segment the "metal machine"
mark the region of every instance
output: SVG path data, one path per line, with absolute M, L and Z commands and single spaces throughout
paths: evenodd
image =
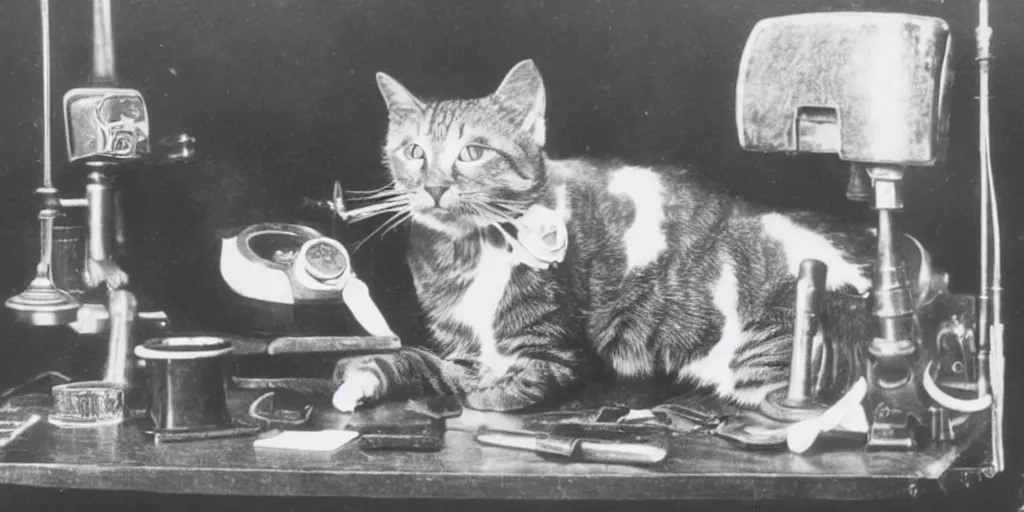
M 995 273 L 989 282 L 990 218 L 996 222 L 988 152 L 987 80 L 990 36 L 987 1 L 981 1 L 977 59 L 981 63 L 982 289 L 978 296 L 950 294 L 945 275 L 929 268 L 927 253 L 920 245 L 915 266 L 922 271 L 912 274 L 906 252 L 898 249 L 904 238 L 897 217 L 904 205 L 903 178 L 909 172 L 925 173 L 944 159 L 949 122 L 949 94 L 953 85 L 951 63 L 953 44 L 948 25 L 939 18 L 892 13 L 845 12 L 804 14 L 765 19 L 755 26 L 744 49 L 737 86 L 736 118 L 740 145 L 748 151 L 833 154 L 850 169 L 847 199 L 870 203 L 877 213 L 877 253 L 872 290 L 864 299 L 871 303 L 875 320 L 874 338 L 866 341 L 868 394 L 869 448 L 910 450 L 928 442 L 950 441 L 957 436 L 955 427 L 985 411 L 991 412 L 992 467 L 1002 470 L 1002 412 L 1003 366 L 997 222 L 991 232 L 995 242 Z M 794 417 L 816 411 L 814 386 L 822 344 L 816 310 L 827 269 L 821 262 L 807 261 L 802 269 L 797 304 L 798 313 L 790 387 L 769 398 L 769 410 Z
M 80 334 L 108 334 L 109 340 L 102 379 L 53 388 L 59 414 L 52 416 L 63 423 L 86 422 L 84 418 L 75 419 L 77 409 L 88 408 L 89 401 L 131 400 L 127 396 L 141 391 L 141 363 L 132 352 L 146 337 L 165 335 L 170 329 L 170 320 L 163 311 L 144 311 L 117 257 L 124 255 L 124 214 L 116 181 L 117 173 L 132 172 L 133 166 L 189 162 L 195 153 L 195 140 L 187 134 L 174 134 L 152 142 L 149 112 L 141 91 L 121 86 L 116 72 L 111 0 L 93 0 L 93 63 L 89 86 L 71 89 L 62 97 L 68 168 L 87 172 L 84 197 L 63 197 L 54 184 L 52 159 L 49 0 L 40 0 L 42 18 L 44 126 L 43 184 L 35 191 L 40 203 L 40 257 L 35 276 L 25 290 L 5 302 L 18 320 L 37 326 L 69 326 Z M 279 224 L 275 230 L 251 226 L 225 245 L 229 259 L 229 285 L 249 289 L 258 284 L 279 284 L 279 279 L 294 278 L 296 289 L 288 288 L 289 301 L 346 304 L 360 322 L 373 332 L 371 336 L 283 336 L 270 340 L 234 339 L 238 354 L 313 354 L 374 350 L 394 350 L 399 345 L 370 298 L 365 285 L 355 276 L 348 263 L 348 253 L 339 243 L 306 227 Z M 265 261 L 254 248 L 266 240 L 292 242 L 288 234 L 300 234 L 303 251 L 287 273 L 269 257 Z M 85 226 L 55 224 L 72 209 L 85 209 Z M 132 414 L 121 405 L 119 411 L 105 411 L 96 421 L 124 418 Z M 281 225 L 296 230 L 281 234 Z
M 158 144 L 151 143 L 149 114 L 141 91 L 117 86 L 110 0 L 93 1 L 93 66 L 90 86 L 70 90 L 63 96 L 63 115 L 66 134 L 68 163 L 84 165 L 88 172 L 84 197 L 63 197 L 54 184 L 52 169 L 50 55 L 50 13 L 48 0 L 41 0 L 43 58 L 44 148 L 42 186 L 35 191 L 40 204 L 39 214 L 41 255 L 34 278 L 23 292 L 8 299 L 5 304 L 21 321 L 38 326 L 68 325 L 81 334 L 109 334 L 108 352 L 102 383 L 128 388 L 134 385 L 130 354 L 139 324 L 148 324 L 160 328 L 168 327 L 168 317 L 161 311 L 139 311 L 139 303 L 134 292 L 128 289 L 129 277 L 114 258 L 123 251 L 123 213 L 116 184 L 116 174 L 140 163 L 167 163 L 187 161 L 194 154 L 194 140 L 186 134 L 166 137 Z M 76 254 L 74 243 L 84 241 L 73 236 L 59 250 L 62 289 L 55 280 L 54 222 L 75 207 L 86 209 L 85 254 Z M 64 227 L 60 231 L 67 233 L 80 233 L 84 230 Z M 73 273 L 81 279 L 67 278 Z

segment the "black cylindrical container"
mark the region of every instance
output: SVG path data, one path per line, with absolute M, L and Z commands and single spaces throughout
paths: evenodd
M 149 386 L 150 413 L 156 432 L 195 432 L 225 428 L 231 425 L 232 419 L 227 407 L 226 392 L 227 382 L 226 377 L 227 355 L 232 349 L 231 343 L 223 338 L 208 336 L 191 336 L 161 338 L 150 340 L 136 347 L 135 354 L 146 362 Z

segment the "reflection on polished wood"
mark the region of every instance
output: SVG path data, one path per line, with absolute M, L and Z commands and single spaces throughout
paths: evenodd
M 876 499 L 913 496 L 923 482 L 938 481 L 964 453 L 964 446 L 934 446 L 914 453 L 850 451 L 798 455 L 741 451 L 709 435 L 675 435 L 669 459 L 660 466 L 646 468 L 546 461 L 535 454 L 477 445 L 470 432 L 448 431 L 444 450 L 436 453 L 390 452 L 363 452 L 354 443 L 331 455 L 256 452 L 252 437 L 157 445 L 144 432 L 146 422 L 94 429 L 60 429 L 41 423 L 29 435 L 8 447 L 0 459 L 0 483 L 45 487 L 200 494 L 271 496 L 334 496 L 515 499 L 772 499 L 798 496 L 805 499 Z M 231 409 L 240 415 L 255 394 L 232 391 Z

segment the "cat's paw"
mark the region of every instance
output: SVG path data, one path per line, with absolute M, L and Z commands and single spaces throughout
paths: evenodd
M 335 392 L 332 398 L 332 405 L 341 412 L 352 412 L 358 407 L 376 398 L 381 384 L 380 379 L 372 373 L 364 371 L 354 371 L 346 375 L 345 379 Z

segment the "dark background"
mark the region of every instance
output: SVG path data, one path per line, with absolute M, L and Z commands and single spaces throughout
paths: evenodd
M 688 164 L 738 193 L 779 207 L 809 208 L 862 218 L 871 212 L 844 199 L 845 175 L 831 158 L 748 154 L 738 149 L 734 117 L 734 86 L 741 49 L 753 24 L 764 17 L 820 10 L 891 10 L 939 16 L 949 21 L 956 41 L 952 134 L 948 163 L 909 175 L 905 225 L 932 250 L 939 264 L 951 271 L 954 291 L 974 294 L 978 287 L 977 68 L 974 58 L 975 2 L 903 1 L 609 1 L 587 0 L 481 2 L 377 0 L 303 1 L 132 0 L 114 2 L 117 66 L 122 85 L 141 90 L 149 106 L 153 139 L 184 130 L 198 139 L 198 158 L 189 164 L 168 167 L 138 166 L 124 172 L 119 180 L 129 194 L 129 271 L 137 289 L 169 311 L 178 329 L 237 331 L 218 273 L 219 236 L 224 229 L 258 222 L 302 220 L 297 207 L 303 197 L 326 198 L 335 179 L 348 189 L 377 188 L 387 180 L 379 155 L 387 117 L 373 75 L 385 70 L 419 95 L 478 96 L 490 93 L 510 67 L 523 58 L 534 58 L 548 86 L 548 151 L 555 157 L 583 154 L 620 157 L 637 163 Z M 0 4 L 0 56 L 4 100 L 0 105 L 0 216 L 5 228 L 0 233 L 0 289 L 7 297 L 24 289 L 38 256 L 36 210 L 31 191 L 41 183 L 42 121 L 39 8 L 33 1 Z M 1024 2 L 1005 0 L 994 3 L 993 154 L 1003 220 L 1010 417 L 1007 432 L 1015 436 L 1019 349 L 1021 257 L 1021 173 L 1019 62 L 1024 61 Z M 67 329 L 31 329 L 0 314 L 0 387 L 11 386 L 43 370 L 56 369 L 84 379 L 97 372 L 104 341 L 76 339 Z M 89 84 L 91 49 L 90 2 L 54 0 L 52 10 L 54 165 L 57 182 L 66 196 L 81 196 L 81 169 L 66 165 L 59 104 L 66 89 Z M 420 329 L 399 234 L 368 242 L 353 256 L 389 321 L 405 340 L 415 342 Z M 357 242 L 376 226 L 367 224 L 344 235 Z

